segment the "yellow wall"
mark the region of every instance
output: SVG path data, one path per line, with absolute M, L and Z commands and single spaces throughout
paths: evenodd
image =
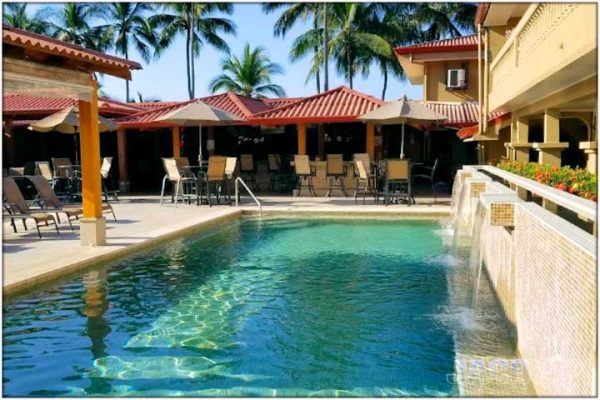
M 429 101 L 441 101 L 454 102 L 477 101 L 478 83 L 477 64 L 477 60 L 457 60 L 453 61 L 447 61 L 425 62 L 425 73 L 426 77 L 424 87 L 424 100 Z M 450 69 L 461 69 L 463 68 L 467 69 L 467 78 L 468 84 L 466 90 L 446 90 L 447 72 Z

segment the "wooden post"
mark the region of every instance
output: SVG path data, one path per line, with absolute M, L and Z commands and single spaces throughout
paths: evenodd
M 366 152 L 368 153 L 371 160 L 374 160 L 375 152 L 375 127 L 373 123 L 371 122 L 367 122 L 366 125 Z
M 98 105 L 97 82 L 92 78 L 90 82 L 91 90 L 91 98 L 89 102 L 83 100 L 79 100 L 80 126 L 80 134 L 82 185 L 83 215 L 80 226 L 81 238 L 81 244 L 95 246 L 106 244 L 106 234 L 105 223 L 102 212 L 102 199 L 100 165 L 100 144 L 98 118 Z
M 173 149 L 172 153 L 174 158 L 176 158 L 180 157 L 180 128 L 177 126 L 172 128 L 172 145 Z
M 298 144 L 297 149 L 298 155 L 305 155 L 306 153 L 306 126 L 304 123 L 301 123 L 297 124 L 297 136 Z
M 325 158 L 325 134 L 324 125 L 322 124 L 318 124 L 318 153 L 320 160 L 324 160 Z
M 125 193 L 129 191 L 130 185 L 128 178 L 127 151 L 126 128 L 119 127 L 117 131 L 118 158 L 119 166 L 119 187 L 120 191 Z

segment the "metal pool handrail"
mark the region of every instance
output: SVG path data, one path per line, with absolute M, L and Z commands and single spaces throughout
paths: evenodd
M 545 184 L 542 184 L 509 172 L 492 166 L 475 166 L 476 169 L 480 169 L 506 180 L 522 188 L 538 195 L 578 214 L 591 221 L 596 221 L 596 203 L 592 201 L 580 197 L 554 188 Z
M 239 205 L 239 189 L 238 182 L 241 183 L 248 193 L 259 207 L 259 216 L 262 217 L 262 204 L 249 188 L 246 184 L 241 177 L 237 177 L 235 181 L 235 204 L 237 208 Z

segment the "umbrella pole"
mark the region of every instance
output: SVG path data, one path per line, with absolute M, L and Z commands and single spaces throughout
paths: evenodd
M 199 160 L 199 165 L 202 166 L 202 159 L 203 161 L 202 152 L 202 125 L 203 124 L 199 123 L 199 154 L 198 158 Z
M 405 124 L 406 123 L 402 122 L 401 135 L 401 145 L 400 158 L 403 159 L 404 159 L 404 150 L 405 132 Z

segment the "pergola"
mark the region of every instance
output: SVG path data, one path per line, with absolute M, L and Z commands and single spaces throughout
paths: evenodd
M 106 245 L 105 223 L 102 213 L 100 162 L 100 145 L 98 123 L 98 88 L 94 73 L 99 72 L 130 80 L 132 69 L 141 69 L 141 64 L 104 54 L 51 38 L 3 25 L 3 72 L 4 94 L 20 94 L 77 99 L 80 113 L 80 134 L 83 210 L 83 217 L 81 221 L 81 245 Z

